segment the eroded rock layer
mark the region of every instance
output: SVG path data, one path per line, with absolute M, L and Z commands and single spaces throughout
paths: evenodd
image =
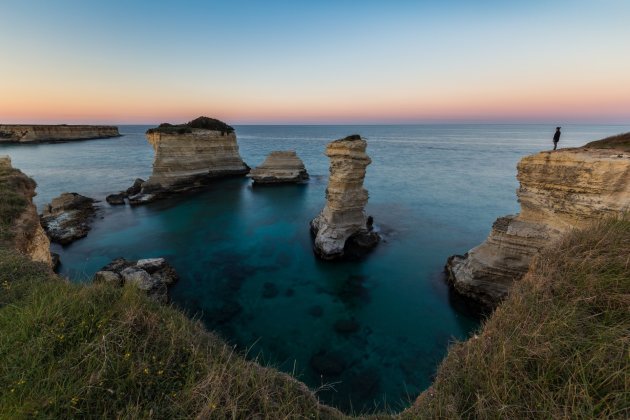
M 302 161 L 297 155 L 295 151 L 272 151 L 262 164 L 251 171 L 249 175 L 253 180 L 255 184 L 299 183 L 304 181 L 309 178 L 308 174 Z
M 27 202 L 25 209 L 17 218 L 14 223 L 12 235 L 15 248 L 20 252 L 30 257 L 32 260 L 42 262 L 52 267 L 52 261 L 50 251 L 50 243 L 39 221 L 39 217 L 32 199 L 36 194 L 35 192 L 36 184 L 33 180 L 18 170 L 14 169 L 8 156 L 0 156 L 0 172 L 3 177 L 11 177 L 10 183 L 12 187 L 17 194 L 22 195 Z
M 525 275 L 533 256 L 570 229 L 583 227 L 594 220 L 610 216 L 619 216 L 630 209 L 630 154 L 621 151 L 579 148 L 540 153 L 523 158 L 518 165 L 518 178 L 520 185 L 517 194 L 522 209 L 519 214 L 499 218 L 494 224 L 490 234 L 485 242 L 469 251 L 465 256 L 450 256 L 446 267 L 450 280 L 457 291 L 478 301 L 484 306 L 492 308 L 506 295 L 512 283 Z
M 64 245 L 68 244 L 87 235 L 90 229 L 90 223 L 95 215 L 96 210 L 93 199 L 76 193 L 62 193 L 61 195 L 53 199 L 50 204 L 46 205 L 41 216 L 41 222 L 46 232 L 52 241 Z
M 0 143 L 27 143 L 50 142 L 60 142 L 101 138 L 118 137 L 120 134 L 117 126 L 91 125 L 0 125 Z
M 188 125 L 174 126 L 169 125 L 163 129 L 159 127 L 148 131 L 146 135 L 155 152 L 152 175 L 142 186 L 140 194 L 129 198 L 130 203 L 137 204 L 150 201 L 161 196 L 177 192 L 184 192 L 202 187 L 212 180 L 221 177 L 248 174 L 249 168 L 240 157 L 236 136 L 230 126 L 228 130 L 197 128 Z
M 329 143 L 326 149 L 326 154 L 330 159 L 330 177 L 326 192 L 326 205 L 320 214 L 311 221 L 311 231 L 315 235 L 314 248 L 316 254 L 324 259 L 332 259 L 342 257 L 347 254 L 347 250 L 366 249 L 371 249 L 378 243 L 379 237 L 372 229 L 372 219 L 367 217 L 364 209 L 368 199 L 368 192 L 363 186 L 367 166 L 372 162 L 366 153 L 367 142 L 358 135 L 354 135 Z

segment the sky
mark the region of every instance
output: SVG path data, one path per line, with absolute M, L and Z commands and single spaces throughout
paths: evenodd
M 471 122 L 630 123 L 630 0 L 412 0 L 234 0 L 228 1 L 146 0 L 0 0 L 0 123 L 83 123 L 152 124 L 166 121 L 179 123 L 203 114 L 235 124 L 318 124 Z

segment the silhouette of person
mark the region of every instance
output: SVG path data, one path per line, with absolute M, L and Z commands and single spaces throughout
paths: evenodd
M 554 146 L 553 150 L 555 150 L 557 149 L 557 145 L 560 139 L 561 133 L 560 129 L 562 128 L 560 127 L 556 127 L 556 130 L 554 134 L 553 139 Z

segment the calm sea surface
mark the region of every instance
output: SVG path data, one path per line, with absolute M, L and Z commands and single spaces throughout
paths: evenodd
M 110 207 L 106 202 L 88 237 L 65 248 L 55 247 L 62 260 L 61 273 L 78 282 L 88 281 L 92 274 L 115 257 L 138 258 L 162 256 L 168 258 L 182 277 L 171 293 L 174 304 L 201 318 L 207 326 L 261 361 L 295 374 L 318 392 L 322 399 L 344 409 L 402 408 L 427 387 L 451 340 L 465 338 L 479 324 L 453 299 L 443 281 L 442 268 L 448 255 L 465 252 L 485 238 L 495 217 L 516 212 L 516 162 L 525 155 L 550 148 L 554 127 L 544 125 L 420 125 L 416 126 L 236 126 L 242 157 L 252 167 L 260 164 L 271 150 L 295 149 L 312 176 L 308 185 L 252 188 L 248 179 L 220 180 L 206 192 L 140 207 Z M 103 200 L 106 194 L 128 188 L 136 177 L 146 178 L 150 175 L 153 152 L 143 136 L 147 126 L 120 126 L 121 138 L 46 145 L 0 145 L 0 154 L 10 154 L 14 165 L 38 181 L 36 204 L 40 207 L 62 192 L 72 191 Z M 323 208 L 329 161 L 323 154 L 327 142 L 356 132 L 368 139 L 368 154 L 372 157 L 365 183 L 370 195 L 367 210 L 386 239 L 366 260 L 341 263 L 319 262 L 312 254 L 308 223 Z M 564 126 L 561 147 L 575 146 L 616 133 L 630 131 L 630 126 L 582 126 Z M 334 325 L 348 319 L 359 326 L 356 332 L 339 333 Z M 311 367 L 314 363 L 340 374 L 323 378 Z

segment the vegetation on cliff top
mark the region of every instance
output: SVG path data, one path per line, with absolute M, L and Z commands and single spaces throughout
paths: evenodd
M 483 325 L 478 336 L 453 346 L 442 363 L 432 388 L 421 395 L 414 406 L 405 413 L 405 417 L 451 418 L 627 418 L 630 414 L 630 390 L 627 382 L 630 375 L 630 336 L 630 317 L 628 313 L 630 290 L 630 219 L 603 222 L 584 231 L 571 233 L 557 246 L 537 257 L 525 278 L 515 285 L 508 298 Z
M 617 135 L 605 138 L 605 139 L 594 141 L 589 143 L 584 146 L 585 148 L 608 149 L 614 149 L 621 150 L 625 152 L 630 152 L 630 133 L 624 133 Z
M 234 128 L 231 126 L 219 120 L 202 116 L 183 124 L 175 125 L 168 123 L 161 123 L 158 127 L 147 130 L 147 134 L 153 133 L 176 134 L 192 133 L 192 129 L 201 129 L 219 131 L 223 134 L 234 132 Z
M 32 190 L 36 187 L 35 182 L 20 171 L 11 167 L 0 164 L 0 246 L 8 246 L 10 242 L 15 236 L 14 221 L 22 214 L 29 202 L 25 196 L 25 192 Z

